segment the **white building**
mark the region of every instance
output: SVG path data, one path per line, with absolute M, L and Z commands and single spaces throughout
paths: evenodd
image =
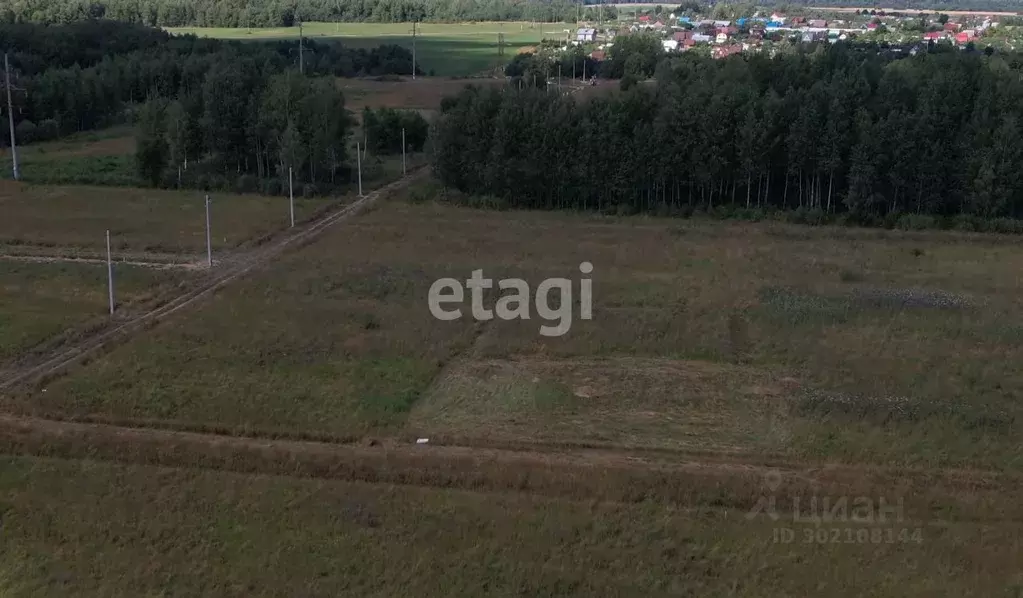
M 597 34 L 595 29 L 591 28 L 581 28 L 577 30 L 577 34 L 576 41 L 581 42 L 591 42 L 596 41 Z

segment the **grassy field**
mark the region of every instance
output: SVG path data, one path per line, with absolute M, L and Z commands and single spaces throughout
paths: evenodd
M 1023 306 L 1023 251 L 1014 237 L 946 232 L 911 232 L 562 213 L 484 211 L 450 204 L 435 183 L 422 182 L 334 228 L 65 375 L 0 395 L 0 452 L 0 456 L 1 595 L 282 595 L 419 595 L 1018 596 L 1023 589 L 1020 571 L 1023 491 L 1019 437 L 1023 328 L 1014 324 Z M 10 263 L 0 273 L 3 295 L 18 298 L 0 306 L 0 365 L 104 316 L 103 267 Z M 578 293 L 581 262 L 593 263 L 593 320 L 580 319 L 576 294 L 570 331 L 562 337 L 541 337 L 538 311 L 527 321 L 439 321 L 428 312 L 427 292 L 438 277 L 522 278 L 534 290 L 543 278 L 566 277 Z M 24 221 L 47 196 L 24 197 L 40 187 L 28 186 L 0 198 L 19 221 L 2 234 L 44 235 L 21 244 L 94 247 L 88 221 L 62 217 L 46 230 L 44 215 L 80 212 L 56 202 Z M 855 500 L 864 497 L 903 502 L 895 522 L 810 522 L 796 518 L 795 498 Z M 152 270 L 119 273 L 131 311 L 177 279 Z M 169 234 L 189 219 L 163 215 L 145 231 L 175 251 L 194 251 L 191 237 Z M 152 191 L 136 191 L 119 206 L 137 224 Z M 218 214 L 238 227 L 224 245 L 241 245 L 263 229 Z M 754 512 L 767 494 L 784 503 L 779 521 Z M 393 177 L 393 161 L 383 161 L 374 179 Z M 490 289 L 482 302 L 490 308 L 503 293 Z
M 476 75 L 502 65 L 519 49 L 536 45 L 543 39 L 565 39 L 565 29 L 574 29 L 574 24 L 540 24 L 509 22 L 483 22 L 477 23 L 437 24 L 425 23 L 417 25 L 416 51 L 418 64 L 425 73 L 441 76 L 463 76 Z M 333 23 L 312 22 L 303 24 L 303 32 L 306 37 L 317 41 L 337 41 L 349 46 L 370 48 L 385 44 L 395 44 L 412 48 L 411 23 Z M 298 26 L 291 28 L 264 29 L 170 28 L 170 32 L 176 34 L 194 34 L 198 36 L 255 41 L 267 40 L 298 39 Z M 498 34 L 505 34 L 505 57 L 499 54 Z
M 232 428 L 318 433 L 342 438 L 383 431 L 444 437 L 463 443 L 507 441 L 776 455 L 814 461 L 1015 469 L 1021 464 L 1014 442 L 1023 377 L 1012 365 L 1023 354 L 1023 331 L 1011 323 L 1020 309 L 1018 268 L 1023 267 L 1023 254 L 1011 239 L 938 233 L 912 234 L 757 224 L 733 225 L 638 218 L 619 219 L 562 214 L 502 213 L 398 202 L 383 206 L 215 298 L 203 307 L 106 356 L 84 370 L 50 386 L 46 395 L 15 401 L 23 410 L 109 417 L 155 419 Z M 576 279 L 580 261 L 594 263 L 594 320 L 575 322 L 570 333 L 558 339 L 538 335 L 539 321 L 441 323 L 429 315 L 425 298 L 432 281 L 444 275 L 464 279 L 477 267 L 497 278 L 518 276 L 534 284 L 550 275 Z
M 205 253 L 205 201 L 203 192 L 132 188 L 37 185 L 0 180 L 0 207 L 6 215 L 0 223 L 0 248 L 5 254 L 52 253 L 63 255 L 96 255 L 105 252 L 105 231 L 111 231 L 113 249 L 119 254 L 155 253 L 160 254 L 181 254 L 180 259 L 195 259 L 199 253 Z M 211 198 L 211 217 L 215 249 L 220 251 L 233 249 L 248 240 L 264 236 L 289 225 L 289 203 L 287 197 L 277 197 L 212 193 Z M 304 220 L 338 203 L 336 199 L 313 199 L 295 198 L 296 220 Z
M 108 295 L 106 266 L 101 264 L 33 263 L 0 260 L 0 295 L 4 298 L 0 305 L 0 374 L 8 362 L 71 337 L 76 333 L 108 320 Z M 131 313 L 186 278 L 187 273 L 118 265 L 115 269 L 115 295 L 119 316 Z
M 654 503 L 632 504 L 577 502 L 510 493 L 500 495 L 447 490 L 352 483 L 31 458 L 1 458 L 0 463 L 0 509 L 4 522 L 4 555 L 0 561 L 0 590 L 4 595 L 89 596 L 130 595 L 232 596 L 337 595 L 641 596 L 698 595 L 755 597 L 798 596 L 1012 596 L 1021 589 L 1019 524 L 991 527 L 966 523 L 922 528 L 919 541 L 804 543 L 800 540 L 813 526 L 790 525 L 800 539 L 788 545 L 775 542 L 777 524 L 727 509 L 689 509 Z

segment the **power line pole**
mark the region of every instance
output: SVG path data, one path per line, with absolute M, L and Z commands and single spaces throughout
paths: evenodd
M 6 52 L 4 57 L 5 69 L 6 90 L 7 98 L 10 135 L 13 170 L 13 176 L 15 180 L 20 180 L 20 173 L 18 161 L 14 121 L 13 110 L 13 105 L 11 89 L 11 79 L 8 54 Z
M 361 167 L 361 149 L 359 144 L 357 141 L 357 155 L 358 175 L 359 197 L 363 196 L 362 178 Z
M 211 226 L 210 209 L 210 199 L 209 195 L 206 195 L 205 200 L 206 222 L 207 257 L 207 263 L 209 268 L 212 268 L 213 263 L 212 256 Z
M 416 26 L 417 24 L 415 20 L 413 20 L 412 38 L 412 77 L 414 81 L 416 78 L 416 41 L 417 33 Z
M 304 57 L 303 26 L 301 20 L 299 19 L 298 23 L 300 35 L 300 74 L 304 74 Z
M 110 315 L 113 315 L 115 310 L 113 273 L 111 252 L 110 231 L 107 229 L 106 234 L 107 260 L 108 280 L 108 289 L 109 309 Z
M 403 176 L 407 174 L 406 159 L 406 133 L 404 127 L 402 130 L 402 158 Z
M 290 215 L 291 227 L 295 226 L 294 196 L 293 189 L 293 169 L 289 166 L 289 188 L 290 210 Z

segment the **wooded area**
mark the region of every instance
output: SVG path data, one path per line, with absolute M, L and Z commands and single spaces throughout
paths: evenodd
M 14 94 L 16 126 L 23 142 L 31 142 L 41 128 L 63 134 L 93 129 L 124 120 L 127 108 L 150 97 L 167 98 L 199 96 L 207 82 L 224 75 L 241 77 L 250 88 L 274 75 L 299 66 L 299 41 L 244 43 L 170 35 L 156 28 L 102 21 L 90 21 L 62 26 L 0 25 L 0 47 L 12 47 L 11 62 L 18 93 Z M 305 42 L 302 61 L 305 75 L 338 76 L 412 74 L 412 53 L 399 46 L 387 45 L 372 49 L 348 48 L 336 43 Z M 7 144 L 7 118 L 0 120 L 0 145 Z
M 581 5 L 571 0 L 60 0 L 13 0 L 0 7 L 0 22 L 66 23 L 91 18 L 103 18 L 164 27 L 187 26 L 220 27 L 291 27 L 299 18 L 304 21 L 397 22 L 424 21 L 558 21 L 575 22 Z
M 1023 217 L 1023 139 L 1020 128 L 1023 105 L 1023 80 L 1019 56 L 947 51 L 893 59 L 871 47 L 842 44 L 807 46 L 795 55 L 735 57 L 717 61 L 688 54 L 659 64 L 656 86 L 640 85 L 625 93 L 580 102 L 538 89 L 469 89 L 447 102 L 436 132 L 435 173 L 447 184 L 469 194 L 495 197 L 503 206 L 637 212 L 739 211 L 798 210 L 810 221 L 840 215 L 867 224 L 904 215 L 932 216 Z

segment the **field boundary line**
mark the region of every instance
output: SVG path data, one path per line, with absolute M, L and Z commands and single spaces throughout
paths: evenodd
M 63 263 L 97 265 L 105 265 L 108 260 L 101 258 L 26 255 L 12 255 L 0 254 L 0 261 L 7 261 L 33 263 Z M 116 266 L 131 266 L 158 269 L 171 269 L 206 270 L 205 261 L 181 262 L 157 262 L 134 260 L 112 260 L 112 264 Z
M 287 249 L 310 241 L 337 222 L 357 213 L 383 195 L 405 187 L 428 170 L 424 167 L 418 171 L 378 189 L 337 211 L 329 213 L 320 219 L 309 223 L 281 239 L 258 247 L 250 252 L 227 261 L 219 271 L 214 268 L 212 277 L 180 295 L 147 312 L 83 340 L 76 345 L 62 349 L 33 366 L 29 366 L 0 382 L 0 391 L 8 390 L 18 385 L 51 376 L 91 355 L 116 340 L 125 338 L 132 332 L 163 320 L 185 309 L 211 295 L 233 281 L 280 255 Z
M 903 501 L 907 520 L 931 523 L 1023 523 L 1023 488 L 1017 476 L 978 471 L 974 475 L 936 470 L 913 472 L 799 465 L 772 467 L 745 463 L 694 459 L 652 462 L 613 451 L 571 451 L 548 453 L 455 446 L 437 446 L 385 440 L 369 444 L 334 444 L 309 441 L 274 440 L 44 420 L 0 414 L 0 453 L 71 460 L 86 459 L 144 466 L 227 471 L 253 475 L 267 475 L 490 492 L 514 491 L 567 499 L 635 502 L 655 500 L 688 507 L 749 509 L 760 503 L 766 492 L 777 492 L 784 496 L 870 496 Z M 784 483 L 770 491 L 764 489 L 769 475 L 780 476 Z

